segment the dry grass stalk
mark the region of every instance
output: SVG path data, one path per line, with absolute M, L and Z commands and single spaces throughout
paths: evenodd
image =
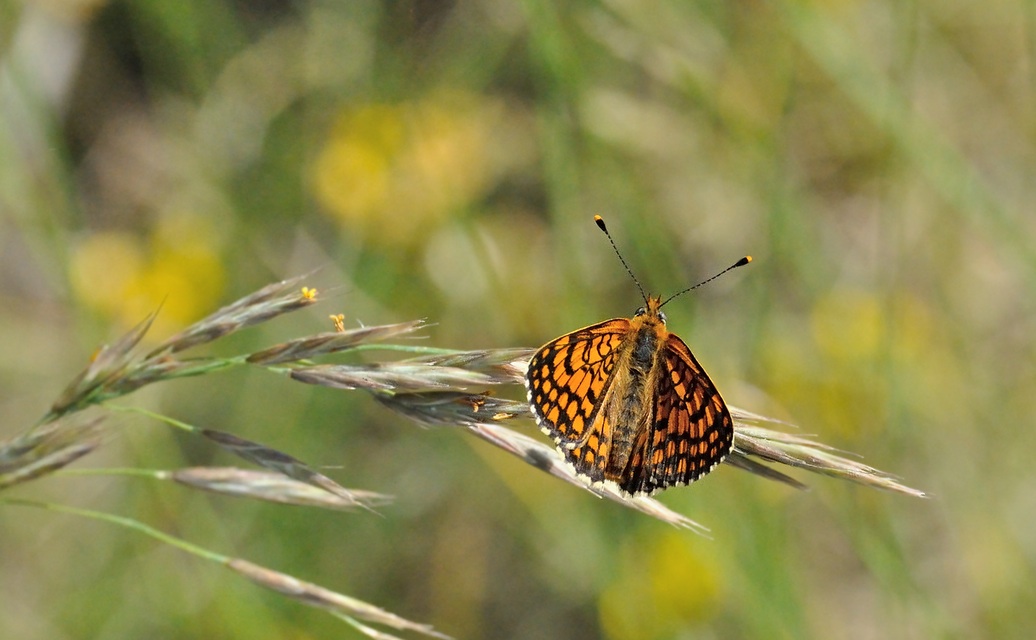
M 300 460 L 278 450 L 223 432 L 202 428 L 201 434 L 221 447 L 242 458 L 250 461 L 262 467 L 279 473 L 291 479 L 331 493 L 345 500 L 351 500 L 353 495 L 352 491 L 341 486 L 328 477 L 316 471 Z
M 245 359 L 252 364 L 270 366 L 285 363 L 296 363 L 316 357 L 349 349 L 358 346 L 413 332 L 426 326 L 423 320 L 377 326 L 323 333 L 290 341 L 252 354 Z
M 280 473 L 255 470 L 247 470 L 231 467 L 194 467 L 162 473 L 162 477 L 167 477 L 179 483 L 203 490 L 226 495 L 251 498 L 282 504 L 323 508 L 334 510 L 351 510 L 358 507 L 368 509 L 391 503 L 391 497 L 383 494 L 340 487 L 334 492 L 289 478 Z
M 731 412 L 735 419 L 735 440 L 730 462 L 745 460 L 755 462 L 751 457 L 760 458 L 767 461 L 794 467 L 876 488 L 917 497 L 928 497 L 924 492 L 905 485 L 892 475 L 838 454 L 834 448 L 815 441 L 807 437 L 755 426 L 748 421 L 756 422 L 765 419 L 732 407 Z M 768 467 L 755 463 L 769 472 L 774 472 Z
M 305 286 L 299 291 L 297 286 L 310 275 L 306 274 L 269 285 L 224 307 L 207 317 L 193 324 L 167 340 L 147 354 L 146 359 L 154 358 L 167 353 L 176 353 L 209 342 L 247 327 L 267 321 L 280 315 L 306 307 L 316 302 L 316 290 Z
M 181 360 L 175 358 L 174 354 L 282 315 L 316 303 L 316 291 L 311 289 L 294 290 L 301 277 L 266 286 L 188 327 L 142 357 L 136 356 L 132 351 L 149 329 L 156 314 L 151 315 L 112 345 L 101 348 L 86 369 L 75 378 L 53 405 L 41 424 L 127 394 L 149 384 L 180 377 L 201 375 L 243 362 L 246 357 L 232 358 L 205 358 Z
M 99 403 L 113 396 L 106 392 L 107 387 L 125 379 L 133 363 L 132 350 L 146 334 L 158 312 L 152 314 L 113 344 L 101 347 L 95 354 L 88 365 L 66 388 L 53 404 L 48 414 L 41 420 L 41 424 L 48 423 L 65 415 Z
M 504 401 L 476 391 L 490 385 L 522 384 L 530 350 L 500 349 L 422 357 L 381 365 L 352 366 L 346 373 L 339 369 L 321 369 L 315 375 L 309 367 L 304 376 L 292 376 L 306 382 L 347 389 L 361 388 L 371 392 L 383 403 L 423 425 L 462 425 L 470 428 L 476 425 L 492 428 L 476 430 L 476 434 L 547 472 L 641 511 L 645 510 L 644 498 L 635 500 L 601 486 L 588 486 L 568 471 L 562 455 L 554 448 L 516 433 L 510 433 L 498 422 L 517 417 L 532 417 L 525 402 Z M 768 461 L 916 497 L 925 497 L 923 492 L 904 485 L 891 475 L 839 454 L 833 448 L 806 437 L 758 426 L 762 424 L 787 424 L 730 406 L 735 428 L 735 446 L 725 462 L 765 478 L 800 488 L 806 487 L 800 481 L 764 464 Z M 647 507 L 654 512 L 655 505 L 648 502 Z
M 179 358 L 178 353 L 316 302 L 316 290 L 305 288 L 294 290 L 301 279 L 293 279 L 268 286 L 220 310 L 183 331 L 141 357 L 133 352 L 153 322 L 154 313 L 110 346 L 100 349 L 85 369 L 66 388 L 39 423 L 24 434 L 0 444 L 0 489 L 40 477 L 66 466 L 101 445 L 99 419 L 88 423 L 74 420 L 74 414 L 151 384 L 179 377 L 208 374 L 224 368 L 252 363 L 269 367 L 289 362 L 299 366 L 302 359 L 347 349 L 418 329 L 424 323 L 412 322 L 302 338 L 249 355 L 226 358 Z M 287 454 L 232 435 L 176 423 L 180 427 L 204 436 L 241 457 L 272 471 L 253 471 L 238 469 L 186 469 L 155 474 L 197 489 L 282 503 L 342 510 L 358 507 L 368 509 L 388 502 L 387 495 L 347 489 Z M 358 621 L 362 620 L 445 639 L 429 626 L 415 623 L 363 602 L 255 565 L 243 560 L 231 560 L 226 565 L 258 583 L 331 612 L 372 638 L 395 638 Z M 175 539 L 134 520 L 70 507 L 6 498 L 6 504 L 26 504 L 98 518 L 136 529 L 204 557 L 215 557 L 211 552 Z
M 490 387 L 522 385 L 532 349 L 505 349 L 458 352 L 384 344 L 386 350 L 419 352 L 423 355 L 400 360 L 362 364 L 311 365 L 312 358 L 367 346 L 378 341 L 407 334 L 426 326 L 420 321 L 345 330 L 340 316 L 332 316 L 338 330 L 292 340 L 253 353 L 226 358 L 179 358 L 181 352 L 316 302 L 316 290 L 298 287 L 301 277 L 266 286 L 194 324 L 141 357 L 132 352 L 153 322 L 153 314 L 109 347 L 101 348 L 86 368 L 71 382 L 38 425 L 24 434 L 0 445 L 0 489 L 46 475 L 93 451 L 101 443 L 99 420 L 83 423 L 69 419 L 70 415 L 151 384 L 179 377 L 202 375 L 233 366 L 255 365 L 288 372 L 294 380 L 339 389 L 363 389 L 380 402 L 423 426 L 458 426 L 551 475 L 670 524 L 703 533 L 707 529 L 649 497 L 630 497 L 611 485 L 590 485 L 573 471 L 555 447 L 507 427 L 504 422 L 532 416 L 527 403 L 494 397 Z M 389 501 L 381 494 L 346 489 L 289 454 L 227 433 L 177 424 L 268 470 L 194 468 L 162 473 L 180 483 L 197 489 L 282 503 L 335 509 L 368 508 Z M 730 406 L 735 425 L 734 447 L 726 463 L 761 476 L 802 489 L 803 483 L 764 463 L 788 466 L 917 497 L 926 495 L 881 471 L 841 455 L 832 448 L 805 437 L 761 426 L 782 423 Z M 372 638 L 395 637 L 363 624 L 359 620 L 446 639 L 428 626 L 411 622 L 376 607 L 242 560 L 227 560 L 227 566 L 259 584 L 339 616 Z M 153 531 L 140 523 L 108 517 L 127 526 Z
M 463 427 L 478 437 L 518 457 L 527 463 L 560 479 L 587 490 L 599 497 L 607 498 L 673 525 L 703 533 L 707 531 L 706 527 L 672 510 L 653 498 L 632 498 L 609 486 L 588 484 L 584 478 L 577 475 L 553 446 L 508 428 L 499 423 L 518 417 L 531 417 L 527 403 L 501 399 L 485 394 L 469 394 L 453 391 L 415 394 L 375 394 L 376 398 L 385 405 L 407 416 L 419 424 L 430 426 L 454 425 Z
M 101 417 L 86 421 L 64 418 L 0 443 L 0 489 L 22 483 L 51 473 L 68 465 L 91 452 L 101 444 L 100 429 Z
M 450 640 L 450 636 L 437 632 L 429 625 L 416 623 L 364 602 L 329 590 L 282 573 L 268 569 L 240 559 L 233 559 L 226 563 L 229 568 L 257 584 L 314 607 L 323 609 L 335 614 L 379 624 L 403 631 L 412 631 L 431 637 Z

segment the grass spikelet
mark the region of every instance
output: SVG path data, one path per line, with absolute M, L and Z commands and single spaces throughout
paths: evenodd
M 233 559 L 226 563 L 227 567 L 257 584 L 310 606 L 320 608 L 337 615 L 360 619 L 402 631 L 412 631 L 429 637 L 450 640 L 450 636 L 437 632 L 429 625 L 416 623 L 396 615 L 370 604 L 273 570 L 268 569 L 242 559 Z
M 101 402 L 106 395 L 104 391 L 106 385 L 125 377 L 132 363 L 132 350 L 148 331 L 157 315 L 157 311 L 150 315 L 110 346 L 104 346 L 99 349 L 86 368 L 70 383 L 53 404 L 48 414 L 41 422 L 50 422 L 68 413 L 81 410 L 86 407 Z
M 386 393 L 411 393 L 437 390 L 478 388 L 494 384 L 494 378 L 488 374 L 463 368 L 404 361 L 382 363 L 370 365 L 322 365 L 296 368 L 291 373 L 291 377 L 301 382 L 345 390 L 361 389 Z
M 163 475 L 181 484 L 210 492 L 239 497 L 252 498 L 280 504 L 315 507 L 336 510 L 352 510 L 358 507 L 368 509 L 389 504 L 393 501 L 390 496 L 373 492 L 343 488 L 333 491 L 289 478 L 280 473 L 255 470 L 248 470 L 231 467 L 193 467 L 164 473 Z
M 755 464 L 749 471 L 768 477 L 760 468 L 773 472 L 770 468 L 752 460 L 752 457 L 872 487 L 916 497 L 927 497 L 926 493 L 903 484 L 892 475 L 836 453 L 833 448 L 805 437 L 742 423 L 735 418 L 735 440 L 731 458 L 738 459 L 737 466 L 746 461 Z
M 176 353 L 209 342 L 247 327 L 264 322 L 283 314 L 309 306 L 317 302 L 316 291 L 308 287 L 297 288 L 308 274 L 268 285 L 255 292 L 236 301 L 188 327 L 167 340 L 147 354 L 146 359 L 150 359 L 165 353 Z
M 431 426 L 454 425 L 468 426 L 528 415 L 528 406 L 523 402 L 500 398 L 486 394 L 471 394 L 460 391 L 442 391 L 438 392 L 387 394 L 374 394 L 375 399 L 392 409 L 407 416 L 419 424 Z
M 95 418 L 86 422 L 65 418 L 28 432 L 0 444 L 0 489 L 22 483 L 51 473 L 68 465 L 93 451 L 101 444 L 100 429 L 101 418 Z
M 352 497 L 349 491 L 328 477 L 316 471 L 300 460 L 283 452 L 228 433 L 202 428 L 199 433 L 231 453 L 267 469 L 275 471 L 295 480 L 324 490 L 349 501 Z
M 422 320 L 408 322 L 323 333 L 286 342 L 252 354 L 245 359 L 248 363 L 268 366 L 291 362 L 297 362 L 353 348 L 357 346 L 413 332 L 426 326 Z
M 428 637 L 444 640 L 453 640 L 448 636 L 437 631 L 430 625 L 414 622 L 366 602 L 261 566 L 243 559 L 231 557 L 205 549 L 131 518 L 75 507 L 15 498 L 0 498 L 0 504 L 30 507 L 89 518 L 134 530 L 205 560 L 217 562 L 254 583 L 312 607 L 320 608 L 358 628 L 367 628 L 357 624 L 357 619 L 398 630 L 418 633 Z

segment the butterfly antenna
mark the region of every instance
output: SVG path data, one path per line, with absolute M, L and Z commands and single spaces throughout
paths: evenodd
M 752 256 L 745 256 L 735 263 L 722 271 L 703 281 L 697 284 L 679 292 L 671 296 L 662 303 L 659 307 L 660 308 L 675 298 L 683 294 L 700 287 L 714 280 L 724 274 L 736 268 L 749 264 L 752 260 Z
M 620 252 L 606 227 L 604 220 L 600 215 L 595 215 L 594 220 L 598 227 L 604 232 L 608 239 L 616 254 L 637 286 L 646 304 L 648 298 L 641 284 L 632 271 Z

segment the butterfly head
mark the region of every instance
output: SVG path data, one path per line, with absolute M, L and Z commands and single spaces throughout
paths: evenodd
M 666 327 L 667 318 L 665 313 L 660 309 L 662 302 L 660 297 L 654 296 L 650 296 L 645 298 L 645 305 L 637 309 L 631 321 L 634 331 L 637 332 L 646 327 L 652 330 L 658 339 L 664 340 L 668 334 Z
M 648 296 L 645 301 L 645 305 L 637 309 L 633 318 L 641 319 L 645 321 L 653 320 L 659 322 L 664 325 L 667 320 L 667 316 L 660 308 L 662 305 L 661 296 Z

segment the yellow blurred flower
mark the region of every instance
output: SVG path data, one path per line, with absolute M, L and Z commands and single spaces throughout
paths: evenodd
M 849 360 L 859 360 L 873 357 L 876 351 L 883 346 L 887 329 L 887 322 L 879 299 L 870 293 L 840 289 L 836 289 L 820 300 L 814 308 L 810 318 L 813 337 L 817 344 L 826 355 Z
M 344 226 L 371 240 L 394 244 L 408 244 L 420 239 L 433 224 L 469 204 L 484 193 L 490 180 L 490 133 L 495 112 L 494 106 L 470 97 L 451 95 L 398 105 L 372 104 L 346 111 L 340 117 L 313 166 L 313 183 L 317 201 Z
M 190 214 L 179 213 L 163 216 L 149 235 L 143 237 L 123 231 L 104 231 L 86 237 L 75 249 L 70 264 L 70 282 L 74 293 L 85 305 L 125 327 L 133 326 L 156 309 L 161 309 L 151 334 L 158 336 L 176 330 L 208 313 L 217 302 L 223 290 L 224 274 L 219 254 L 220 240 L 208 219 Z
M 146 262 L 143 248 L 137 237 L 127 232 L 109 231 L 92 235 L 84 239 L 75 249 L 70 265 L 70 284 L 77 297 L 92 308 L 106 315 L 117 315 L 126 305 L 127 299 Z
M 833 291 L 819 301 L 812 311 L 810 321 L 812 335 L 821 352 L 836 359 L 854 361 L 890 356 L 901 362 L 909 363 L 926 354 L 930 348 L 934 327 L 931 313 L 919 299 L 903 294 L 884 300 L 869 292 L 842 289 Z
M 706 624 L 720 608 L 719 604 L 723 589 L 722 576 L 716 561 L 695 551 L 702 543 L 678 532 L 668 532 L 652 537 L 647 545 L 643 540 L 631 540 L 621 569 L 614 583 L 602 592 L 599 602 L 599 613 L 602 629 L 606 637 L 618 640 L 648 640 L 671 637 L 679 631 Z
M 890 340 L 894 354 L 899 361 L 907 363 L 916 363 L 918 359 L 930 354 L 936 334 L 942 331 L 937 331 L 932 312 L 918 297 L 903 294 L 896 296 L 893 300 L 892 334 Z

